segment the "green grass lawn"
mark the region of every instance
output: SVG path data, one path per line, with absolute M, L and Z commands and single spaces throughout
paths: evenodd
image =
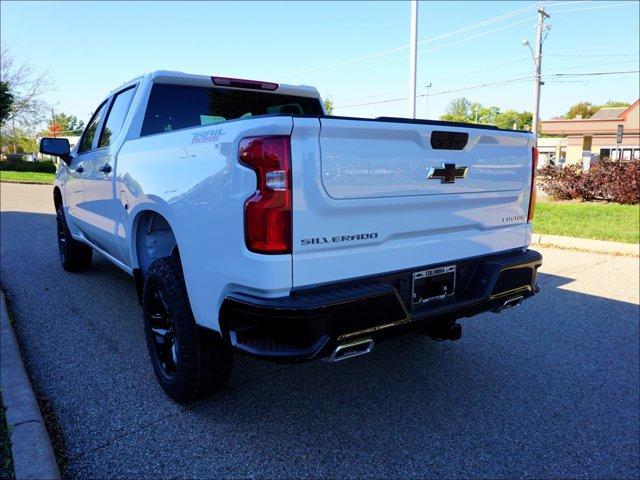
M 53 182 L 55 174 L 51 173 L 33 172 L 0 171 L 0 181 L 7 180 L 5 181 L 22 182 L 34 182 L 50 184 Z
M 608 203 L 587 202 L 583 203 L 573 202 L 537 202 L 533 227 L 534 233 L 555 235 L 633 243 L 640 243 L 640 205 L 624 205 Z

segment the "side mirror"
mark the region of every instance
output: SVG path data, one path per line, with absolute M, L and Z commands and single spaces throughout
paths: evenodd
M 47 137 L 40 140 L 40 147 L 39 149 L 40 153 L 47 154 L 60 157 L 65 163 L 69 164 L 71 159 L 70 152 L 70 147 L 68 139 L 64 138 L 51 138 Z

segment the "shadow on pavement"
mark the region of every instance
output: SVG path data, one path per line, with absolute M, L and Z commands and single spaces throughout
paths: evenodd
M 288 477 L 602 477 L 637 478 L 639 472 L 639 404 L 638 305 L 565 290 L 571 278 L 540 274 L 541 293 L 515 310 L 461 320 L 464 335 L 461 341 L 438 343 L 416 335 L 377 345 L 372 354 L 336 364 L 317 362 L 295 365 L 276 365 L 238 356 L 228 391 L 209 400 L 182 407 L 170 402 L 157 385 L 147 356 L 133 280 L 96 254 L 93 269 L 81 275 L 64 273 L 58 263 L 53 215 L 1 212 L 1 282 L 11 298 L 15 324 L 35 388 L 52 399 L 62 430 L 68 462 L 64 470 L 67 476 Z

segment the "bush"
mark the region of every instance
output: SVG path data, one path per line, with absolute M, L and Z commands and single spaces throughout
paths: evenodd
M 29 162 L 20 160 L 10 162 L 4 161 L 0 161 L 0 171 L 10 171 L 31 172 L 56 173 L 56 165 L 51 161 Z
M 549 166 L 545 167 L 539 171 L 540 178 L 539 182 L 540 186 L 545 192 L 559 200 L 579 199 L 584 201 L 595 200 L 604 200 L 624 204 L 640 204 L 640 161 L 634 160 L 632 161 L 600 161 L 592 164 L 588 171 L 584 171 L 580 165 L 568 165 L 561 169 L 555 169 Z

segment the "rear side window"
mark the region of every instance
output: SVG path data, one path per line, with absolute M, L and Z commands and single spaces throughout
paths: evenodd
M 229 120 L 267 114 L 296 114 L 321 115 L 323 112 L 319 99 L 313 98 L 258 91 L 249 91 L 235 90 L 217 87 L 207 87 L 161 84 L 155 84 L 151 92 L 140 136 L 173 131 L 197 126 L 220 123 Z
M 109 146 L 112 140 L 121 130 L 135 91 L 135 87 L 131 87 L 117 94 L 111 106 L 103 129 L 100 138 L 98 148 L 103 148 Z
M 107 101 L 104 101 L 98 108 L 96 112 L 91 119 L 85 130 L 79 143 L 78 149 L 78 153 L 82 153 L 91 150 L 98 126 L 105 112 L 107 104 Z

